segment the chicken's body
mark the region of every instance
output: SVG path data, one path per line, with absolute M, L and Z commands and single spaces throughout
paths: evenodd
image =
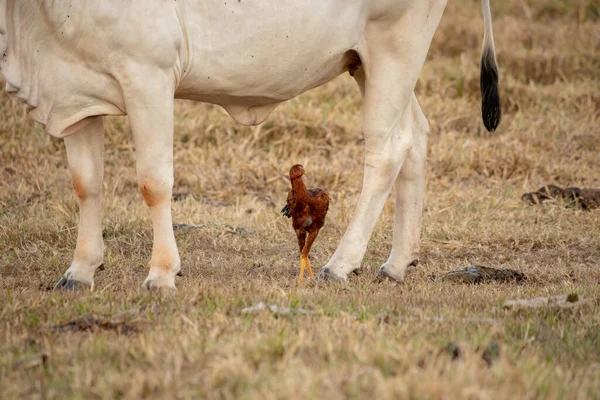
M 288 194 L 286 206 L 281 210 L 282 214 L 292 219 L 292 225 L 297 235 L 299 250 L 301 254 L 301 266 L 300 277 L 298 283 L 302 283 L 305 266 L 311 278 L 314 277 L 308 257 L 311 247 L 317 237 L 320 230 L 324 226 L 325 219 L 329 206 L 329 196 L 322 188 L 315 188 L 307 189 L 301 177 L 305 174 L 304 168 L 300 165 L 294 165 L 290 171 L 290 178 L 292 187 Z

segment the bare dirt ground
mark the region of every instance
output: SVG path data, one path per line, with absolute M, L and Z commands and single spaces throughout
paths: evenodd
M 0 398 L 310 398 L 314 397 L 343 398 L 600 398 L 600 210 L 582 211 L 549 201 L 534 207 L 522 203 L 521 195 L 547 184 L 600 188 L 600 7 L 596 1 L 496 1 L 492 3 L 504 115 L 499 131 L 492 135 L 483 132 L 479 116 L 478 64 L 482 32 L 479 1 L 450 0 L 416 90 L 431 125 L 420 264 L 408 272 L 404 284 L 375 281 L 375 272 L 390 252 L 393 199 L 388 201 L 363 262 L 363 272 L 344 285 L 311 281 L 296 288 L 300 260 L 289 220 L 279 215 L 288 187 L 286 173 L 292 163 L 302 162 L 310 173 L 306 183 L 329 189 L 332 201 L 327 223 L 312 251 L 313 266 L 323 265 L 334 250 L 353 212 L 362 179 L 363 148 L 360 127 L 360 94 L 348 75 L 279 107 L 263 126 L 249 128 L 237 125 L 217 106 L 178 102 L 176 118 L 174 222 L 203 225 L 176 231 L 185 276 L 177 281 L 179 292 L 170 298 L 140 290 L 152 246 L 149 214 L 136 188 L 132 137 L 125 118 L 108 119 L 104 200 L 105 271 L 97 273 L 94 293 L 56 294 L 49 291 L 68 266 L 75 246 L 78 213 L 62 141 L 50 138 L 26 118 L 22 105 L 2 95 L 0 114 Z M 434 276 L 471 264 L 520 270 L 529 278 L 521 282 L 471 285 L 432 281 Z M 503 309 L 504 301 L 577 293 L 578 303 L 569 308 Z M 243 309 L 259 302 L 290 308 L 291 313 L 242 313 Z

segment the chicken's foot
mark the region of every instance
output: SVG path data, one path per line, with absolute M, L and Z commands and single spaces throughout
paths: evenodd
M 302 257 L 301 256 L 300 263 L 300 274 L 298 282 L 298 285 L 301 285 L 304 277 L 305 265 L 305 259 Z
M 300 263 L 300 276 L 298 281 L 298 285 L 301 285 L 303 281 L 305 270 L 305 268 L 308 273 L 310 278 L 314 278 L 314 275 L 312 271 L 309 259 L 306 257 L 301 256 Z

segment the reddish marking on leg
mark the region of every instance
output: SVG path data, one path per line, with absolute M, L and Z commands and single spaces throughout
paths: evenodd
M 161 269 L 166 271 L 174 269 L 179 258 L 177 253 L 173 253 L 172 249 L 164 246 L 155 245 L 153 248 L 150 266 Z
M 139 189 L 143 197 L 145 202 L 149 207 L 153 207 L 163 201 L 165 197 L 165 191 L 161 189 L 161 185 L 154 180 L 149 178 L 141 178 L 139 181 Z
M 85 183 L 83 179 L 79 174 L 73 173 L 72 176 L 72 181 L 73 187 L 79 199 L 83 201 L 87 196 L 87 192 Z

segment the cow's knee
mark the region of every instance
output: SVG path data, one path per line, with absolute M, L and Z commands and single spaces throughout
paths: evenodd
M 75 192 L 80 202 L 83 202 L 89 199 L 93 199 L 97 198 L 101 196 L 102 184 L 102 178 L 93 174 L 85 174 L 78 171 L 72 171 L 72 185 Z
M 151 208 L 169 201 L 171 197 L 173 182 L 173 178 L 159 173 L 142 173 L 138 178 L 138 186 L 141 194 L 146 204 Z

